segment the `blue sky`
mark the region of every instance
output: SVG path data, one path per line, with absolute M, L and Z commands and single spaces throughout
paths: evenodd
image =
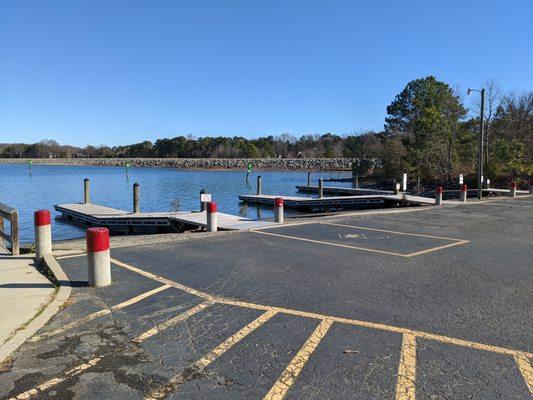
M 114 145 L 191 134 L 196 136 L 217 135 L 254 137 L 287 132 L 297 135 L 328 132 L 347 134 L 367 129 L 382 130 L 386 107 L 410 80 L 430 74 L 464 91 L 470 86 L 476 87 L 491 77 L 505 89 L 533 89 L 533 1 L 290 1 L 265 0 L 219 1 L 58 0 L 52 1 L 0 0 L 0 142 L 32 142 L 48 138 L 75 145 L 104 144 Z

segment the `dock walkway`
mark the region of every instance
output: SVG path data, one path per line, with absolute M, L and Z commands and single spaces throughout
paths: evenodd
M 102 226 L 116 232 L 145 232 L 160 233 L 164 231 L 171 231 L 178 227 L 182 227 L 188 225 L 202 228 L 206 226 L 206 212 L 149 212 L 133 213 L 122 210 L 90 203 L 54 205 L 55 210 L 71 221 L 92 226 Z M 246 230 L 276 225 L 273 221 L 262 221 L 218 212 L 218 230 Z

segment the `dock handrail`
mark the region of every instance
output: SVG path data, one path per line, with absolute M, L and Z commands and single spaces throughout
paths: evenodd
M 0 246 L 4 245 L 4 240 L 8 241 L 11 245 L 11 253 L 14 255 L 19 255 L 20 251 L 19 246 L 19 236 L 18 215 L 18 211 L 11 207 L 0 203 Z M 10 220 L 10 234 L 8 235 L 4 230 L 4 219 Z

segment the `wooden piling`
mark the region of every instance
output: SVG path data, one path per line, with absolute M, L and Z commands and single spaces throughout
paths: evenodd
M 84 204 L 90 203 L 90 182 L 88 178 L 85 178 L 84 181 Z
M 318 197 L 321 198 L 323 197 L 323 178 L 321 178 L 320 177 L 319 182 Z
M 138 183 L 134 183 L 133 188 L 133 212 L 136 213 L 140 213 L 139 194 L 139 185 Z
M 257 195 L 261 195 L 262 193 L 262 178 L 263 177 L 259 176 L 257 178 Z

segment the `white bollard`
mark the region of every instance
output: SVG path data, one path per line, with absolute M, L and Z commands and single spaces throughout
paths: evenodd
M 51 221 L 51 215 L 49 210 L 39 210 L 34 212 L 35 234 L 36 258 L 41 259 L 44 255 L 52 253 Z
M 510 197 L 516 197 L 517 193 L 516 194 L 517 189 L 517 185 L 516 182 L 512 182 L 510 188 Z
M 283 198 L 275 198 L 275 222 L 280 223 L 284 223 L 284 202 Z
M 111 274 L 109 236 L 109 232 L 108 228 L 98 227 L 93 228 L 88 228 L 86 232 L 87 253 L 88 269 L 88 280 L 89 286 L 101 287 L 111 285 Z
M 206 212 L 207 220 L 207 224 L 206 222 L 208 232 L 217 232 L 217 206 L 216 202 L 212 201 L 207 204 L 207 214 Z
M 442 205 L 443 192 L 443 188 L 439 186 L 439 187 L 436 188 L 435 195 L 435 205 L 439 205 L 438 206 Z
M 467 199 L 467 186 L 468 185 L 465 184 L 461 185 L 460 198 L 460 202 L 466 203 Z

